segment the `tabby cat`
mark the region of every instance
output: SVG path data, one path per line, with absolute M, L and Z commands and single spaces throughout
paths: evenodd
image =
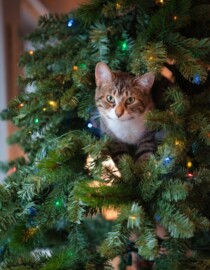
M 155 77 L 153 73 L 147 73 L 141 76 L 134 76 L 125 72 L 113 71 L 103 62 L 99 62 L 96 66 L 95 71 L 96 86 L 95 99 L 96 105 L 100 115 L 100 126 L 102 133 L 106 134 L 116 142 L 118 142 L 120 146 L 116 151 L 115 155 L 121 154 L 121 152 L 126 152 L 126 145 L 131 145 L 135 146 L 135 158 L 139 160 L 148 158 L 155 150 L 154 134 L 146 129 L 145 122 L 145 117 L 146 113 L 154 108 L 154 104 L 152 99 L 151 90 Z

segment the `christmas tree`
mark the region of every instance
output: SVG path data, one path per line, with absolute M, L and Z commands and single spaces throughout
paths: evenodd
M 40 18 L 38 28 L 25 38 L 32 43 L 34 49 L 24 53 L 20 58 L 19 64 L 24 70 L 24 74 L 19 79 L 20 93 L 1 114 L 1 119 L 12 121 L 19 129 L 7 139 L 10 144 L 20 144 L 26 156 L 1 164 L 1 169 L 5 172 L 9 172 L 0 188 L 0 261 L 1 269 L 40 269 L 44 270 L 85 269 L 111 269 L 110 260 L 118 256 L 121 258 L 119 269 L 124 269 L 135 262 L 136 269 L 210 269 L 209 249 L 210 245 L 210 216 L 208 210 L 210 186 L 210 79 L 208 75 L 210 50 L 209 28 L 210 22 L 210 5 L 208 0 L 102 0 L 92 0 L 66 15 L 51 14 Z M 152 90 L 156 108 L 147 115 L 147 127 L 156 132 L 159 139 L 156 152 L 143 165 L 135 162 L 131 154 L 122 155 L 116 168 L 113 164 L 110 150 L 113 142 L 110 138 L 102 135 L 97 121 L 94 117 L 96 109 L 94 99 L 96 85 L 94 74 L 96 64 L 101 61 L 107 63 L 112 70 L 119 70 L 136 75 L 154 71 L 156 79 Z M 106 221 L 103 217 L 108 209 L 113 209 L 118 217 L 113 221 Z

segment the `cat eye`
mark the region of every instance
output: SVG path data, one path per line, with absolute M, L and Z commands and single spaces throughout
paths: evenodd
M 113 96 L 109 95 L 106 96 L 107 101 L 113 104 L 115 103 L 115 98 Z
M 133 104 L 135 102 L 135 98 L 134 97 L 130 97 L 124 102 L 128 105 Z

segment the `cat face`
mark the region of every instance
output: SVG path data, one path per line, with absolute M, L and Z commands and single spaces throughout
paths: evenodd
M 100 113 L 100 115 L 108 119 L 119 121 L 125 121 L 138 118 L 143 116 L 145 112 L 153 108 L 153 104 L 150 92 L 152 86 L 154 81 L 154 74 L 150 73 L 147 73 L 142 76 L 133 76 L 127 73 L 119 72 L 114 72 L 110 70 L 108 66 L 104 63 L 101 62 L 96 65 L 95 73 L 96 81 L 97 86 L 95 95 L 96 105 Z

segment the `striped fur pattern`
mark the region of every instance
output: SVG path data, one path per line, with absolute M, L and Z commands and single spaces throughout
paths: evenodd
M 155 150 L 155 145 L 154 134 L 146 129 L 145 124 L 145 116 L 147 112 L 153 109 L 154 105 L 150 91 L 154 81 L 154 73 L 147 73 L 141 76 L 134 76 L 127 73 L 112 71 L 105 63 L 101 62 L 96 65 L 95 74 L 97 88 L 95 94 L 95 100 L 100 116 L 100 126 L 102 133 L 106 134 L 112 138 L 114 142 L 119 143 L 116 147 L 116 156 L 126 152 L 127 146 L 132 145 L 136 147 L 135 155 L 137 159 L 147 159 Z

